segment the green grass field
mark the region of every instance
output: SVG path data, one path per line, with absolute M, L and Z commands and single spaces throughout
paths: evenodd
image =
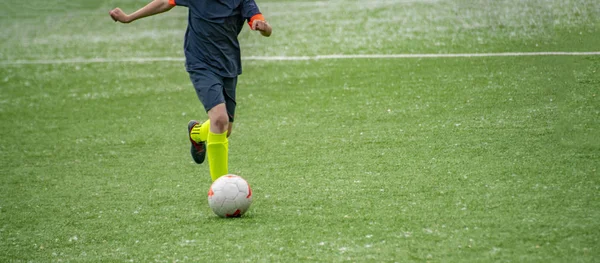
M 276 60 L 246 60 L 239 81 L 235 128 L 230 140 L 230 172 L 244 176 L 253 187 L 254 202 L 247 215 L 238 219 L 219 219 L 208 207 L 206 194 L 211 183 L 207 165 L 195 165 L 190 156 L 186 128 L 188 119 L 207 119 L 184 69 L 182 45 L 188 11 L 183 7 L 127 25 L 113 23 L 107 11 L 116 5 L 131 13 L 147 1 L 39 1 L 0 3 L 0 262 L 487 262 L 600 262 L 600 54 L 562 55 Z M 327 55 L 496 53 L 501 52 L 600 52 L 600 2 L 593 0 L 468 1 L 464 0 L 257 1 L 275 31 L 270 39 L 245 29 L 240 35 L 243 56 L 290 57 Z M 157 61 L 122 62 L 150 58 Z

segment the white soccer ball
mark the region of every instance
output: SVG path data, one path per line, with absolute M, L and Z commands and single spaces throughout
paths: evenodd
M 208 203 L 214 213 L 220 217 L 241 217 L 248 209 L 252 202 L 252 192 L 250 187 L 246 180 L 239 176 L 231 174 L 228 174 L 220 177 L 212 183 L 208 193 Z

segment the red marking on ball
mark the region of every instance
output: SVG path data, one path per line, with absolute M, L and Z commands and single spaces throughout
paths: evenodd
M 241 212 L 238 208 L 233 214 L 226 214 L 226 217 L 239 217 L 241 216 Z

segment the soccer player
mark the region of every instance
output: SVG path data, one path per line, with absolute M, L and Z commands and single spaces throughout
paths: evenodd
M 260 32 L 264 36 L 269 37 L 272 32 L 272 28 L 265 20 L 254 0 L 154 0 L 131 14 L 126 14 L 119 7 L 108 12 L 115 22 L 129 23 L 139 19 L 168 11 L 177 5 L 188 7 L 188 24 L 185 36 L 184 49 L 186 60 L 186 68 L 196 92 L 208 115 L 208 120 L 201 124 L 193 120 L 188 123 L 187 129 L 191 145 L 191 155 L 197 164 L 203 163 L 207 154 L 211 177 L 213 181 L 228 173 L 228 141 L 227 137 L 231 134 L 236 104 L 235 97 L 237 78 L 242 72 L 239 43 L 237 38 L 246 20 L 252 30 Z

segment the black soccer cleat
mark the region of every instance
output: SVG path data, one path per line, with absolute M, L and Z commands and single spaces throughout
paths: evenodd
M 197 164 L 200 164 L 204 162 L 206 154 L 206 145 L 204 141 L 198 143 L 191 138 L 192 133 L 199 133 L 199 128 L 201 124 L 195 120 L 191 120 L 188 124 L 188 136 L 190 140 L 191 144 L 191 147 L 190 152 L 193 159 Z M 195 129 L 194 129 L 197 124 L 199 126 Z

